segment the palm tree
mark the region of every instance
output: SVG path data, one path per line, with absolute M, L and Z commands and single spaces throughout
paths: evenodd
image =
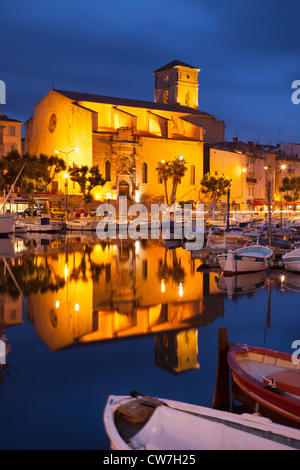
M 176 193 L 179 182 L 180 183 L 182 176 L 183 178 L 187 169 L 185 165 L 185 161 L 183 157 L 179 157 L 177 158 L 171 162 L 172 174 L 172 183 L 171 204 L 172 205 L 175 203 L 176 199 Z
M 156 171 L 158 171 L 159 176 L 163 182 L 165 191 L 166 203 L 169 205 L 168 191 L 167 184 L 168 179 L 171 177 L 172 173 L 172 168 L 170 162 L 162 160 L 163 161 L 158 162 L 158 167 L 157 165 Z

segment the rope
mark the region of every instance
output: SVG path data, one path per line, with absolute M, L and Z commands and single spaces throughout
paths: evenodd
M 276 388 L 277 387 L 275 382 L 273 378 L 269 379 L 262 374 L 261 373 L 259 370 L 257 370 L 252 361 L 249 355 L 249 350 L 246 344 L 243 347 L 246 349 L 249 361 L 252 366 L 257 373 L 266 381 L 267 381 L 268 385 L 272 388 Z

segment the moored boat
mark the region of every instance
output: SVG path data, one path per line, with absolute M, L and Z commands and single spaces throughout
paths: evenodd
M 300 448 L 300 431 L 276 424 L 265 418 L 249 414 L 239 415 L 232 413 L 176 401 L 148 397 L 128 396 L 112 396 L 108 397 L 104 412 L 104 423 L 112 450 L 288 450 Z
M 300 428 L 300 364 L 298 360 L 294 360 L 292 355 L 263 348 L 231 343 L 229 347 L 227 358 L 229 366 L 231 370 L 233 382 L 249 401 L 246 404 L 253 404 L 256 410 L 268 416 L 276 417 L 280 422 Z
M 284 266 L 286 270 L 296 272 L 300 272 L 300 247 L 296 249 L 291 251 L 282 256 L 282 261 Z
M 10 214 L 5 213 L 5 214 L 0 213 L 0 236 L 6 236 L 14 232 L 14 225 L 17 218 L 17 214 L 14 213 Z
M 237 249 L 233 251 L 230 250 L 226 253 L 221 254 L 217 256 L 218 261 L 224 273 L 230 274 L 239 272 L 240 273 L 252 272 L 265 270 L 272 266 L 274 255 L 272 250 L 268 247 L 263 246 L 259 245 L 250 245 L 250 246 Z

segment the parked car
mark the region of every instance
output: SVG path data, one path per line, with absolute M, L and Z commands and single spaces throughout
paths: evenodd
M 67 213 L 66 212 L 65 210 L 58 208 L 52 208 L 50 211 L 50 216 L 54 218 L 60 218 L 58 219 L 65 218 Z
M 81 217 L 81 215 L 84 215 L 86 218 L 88 215 L 88 211 L 87 211 L 83 209 L 79 209 L 79 210 L 75 212 L 76 219 L 77 218 Z
M 90 216 L 92 217 L 96 216 L 97 210 L 98 209 L 91 209 L 90 212 Z

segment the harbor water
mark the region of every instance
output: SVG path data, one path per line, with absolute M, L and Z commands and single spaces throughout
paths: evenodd
M 110 444 L 103 424 L 103 411 L 109 395 L 129 394 L 134 389 L 144 394 L 212 407 L 218 360 L 218 328 L 227 326 L 229 341 L 291 353 L 295 351 L 292 344 L 300 338 L 299 318 L 300 276 L 278 269 L 249 274 L 225 277 L 217 266 L 207 267 L 202 253 L 190 251 L 183 248 L 166 249 L 163 240 L 121 240 L 101 241 L 91 234 L 58 236 L 44 234 L 39 236 L 0 240 L 0 332 L 7 347 L 6 361 L 0 367 L 1 422 L 0 445 L 1 450 L 108 450 Z

